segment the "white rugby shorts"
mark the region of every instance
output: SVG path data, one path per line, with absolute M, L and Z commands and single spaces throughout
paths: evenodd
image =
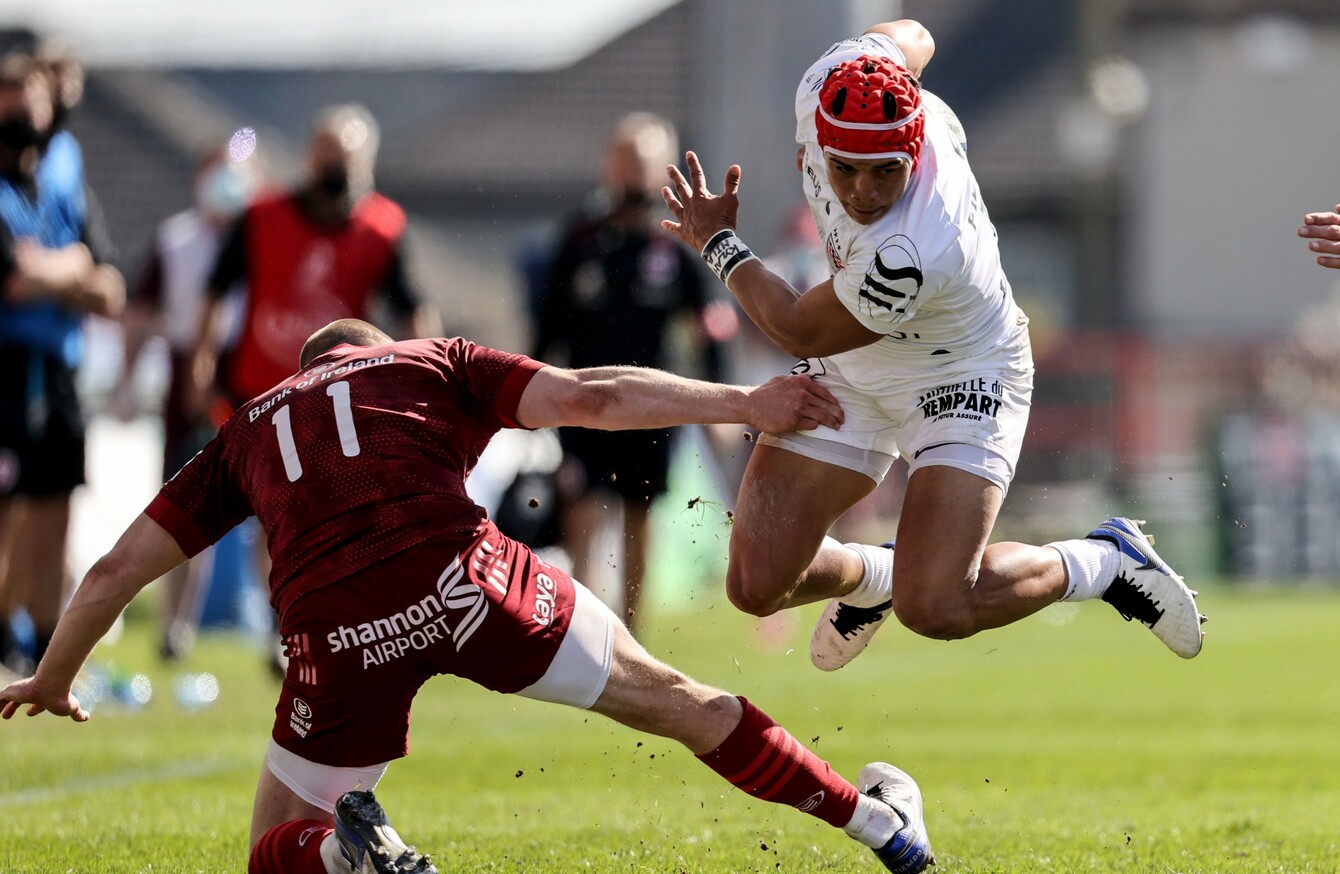
M 792 373 L 808 373 L 836 396 L 846 415 L 840 431 L 823 426 L 809 431 L 761 435 L 757 442 L 856 471 L 880 483 L 898 456 L 905 456 L 911 473 L 925 466 L 939 465 L 955 467 L 979 475 L 1007 492 L 1015 473 L 1030 410 L 1034 371 L 1026 333 L 1021 340 L 986 355 L 958 361 L 943 369 L 928 369 L 918 374 L 887 376 L 875 387 L 854 387 L 833 358 L 808 359 L 797 364 Z

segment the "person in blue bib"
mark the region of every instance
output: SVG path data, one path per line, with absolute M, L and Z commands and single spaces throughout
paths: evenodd
M 83 357 L 82 321 L 87 312 L 113 317 L 124 303 L 124 280 L 116 268 L 104 262 L 110 252 L 106 229 L 87 191 L 78 143 L 65 132 L 52 137 L 55 103 L 49 70 L 25 55 L 11 54 L 0 61 L 0 656 L 11 669 L 25 668 L 7 623 L 15 607 L 26 607 L 36 629 L 36 661 L 46 648 L 68 591 L 64 549 L 73 489 L 84 482 L 84 423 L 74 377 Z

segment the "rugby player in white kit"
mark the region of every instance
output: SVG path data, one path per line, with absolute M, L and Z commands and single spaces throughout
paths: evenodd
M 735 233 L 741 169 L 729 167 L 720 196 L 709 192 L 698 156 L 687 153 L 688 180 L 673 166 L 663 195 L 673 216 L 663 226 L 699 252 L 756 324 L 839 399 L 847 415 L 840 430 L 823 427 L 803 432 L 761 435 L 742 484 L 731 537 L 727 590 L 735 606 L 760 616 L 805 603 L 831 598 L 812 636 L 811 659 L 820 669 L 837 670 L 861 652 L 891 609 L 906 627 L 931 638 L 956 639 L 1016 621 L 1056 601 L 1100 598 L 1147 627 L 1176 654 L 1189 659 L 1199 653 L 1204 636 L 1193 593 L 1154 550 L 1140 522 L 1116 516 L 1082 538 L 1038 546 L 988 540 L 1017 463 L 1031 402 L 1033 371 L 1026 317 L 1016 305 L 1000 262 L 997 237 L 966 158 L 966 143 L 959 121 L 942 101 L 921 89 L 919 78 L 935 50 L 931 35 L 914 20 L 876 24 L 861 36 L 834 44 L 803 76 L 796 95 L 798 162 L 803 188 L 828 255 L 832 278 L 806 291 L 794 289 L 757 259 Z M 837 518 L 876 487 L 901 453 L 910 467 L 896 545 L 842 544 L 825 535 Z

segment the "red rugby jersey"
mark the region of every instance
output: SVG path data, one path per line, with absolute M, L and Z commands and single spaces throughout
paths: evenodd
M 199 552 L 253 513 L 267 533 L 273 565 L 270 581 L 272 604 L 281 611 L 296 598 L 430 538 L 473 539 L 486 519 L 486 512 L 468 497 L 464 483 L 491 437 L 502 427 L 517 427 L 516 408 L 525 386 L 543 363 L 455 338 L 405 341 L 376 347 L 338 346 L 235 412 L 215 438 L 164 487 L 145 512 L 172 535 L 188 556 Z

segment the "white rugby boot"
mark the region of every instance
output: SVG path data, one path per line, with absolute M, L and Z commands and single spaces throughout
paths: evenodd
M 810 644 L 810 658 L 815 667 L 830 672 L 844 667 L 864 650 L 892 610 L 892 600 L 888 599 L 873 606 L 861 607 L 833 598 L 825 607 L 813 631 Z M 880 546 L 892 550 L 895 544 L 890 540 Z
M 922 796 L 915 781 L 901 769 L 882 761 L 865 765 L 859 775 L 856 788 L 863 794 L 889 805 L 902 824 L 884 846 L 872 850 L 888 871 L 898 874 L 919 874 L 935 863 L 924 821 Z
M 1153 539 L 1142 531 L 1144 521 L 1114 516 L 1091 532 L 1086 539 L 1109 541 L 1117 547 L 1120 557 L 1120 570 L 1101 597 L 1128 621 L 1138 620 L 1177 655 L 1189 659 L 1200 653 L 1204 636 L 1202 626 L 1207 617 L 1199 613 L 1195 599 L 1195 594 L 1153 549 Z
M 387 819 L 385 812 L 371 791 L 352 791 L 344 794 L 337 802 L 335 812 L 335 834 L 341 855 L 355 874 L 438 874 L 438 869 L 427 855 L 418 854 L 414 847 L 406 845 Z

